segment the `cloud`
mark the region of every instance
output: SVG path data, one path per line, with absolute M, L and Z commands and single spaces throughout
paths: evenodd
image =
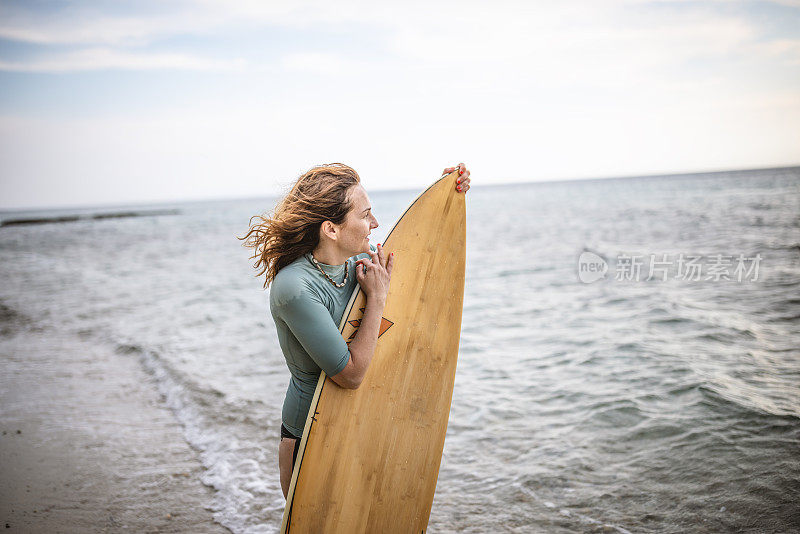
M 5 21 L 0 27 L 0 38 L 15 41 L 36 44 L 108 44 L 139 43 L 143 42 L 156 33 L 160 25 L 157 20 L 149 20 L 126 18 L 112 18 L 103 17 L 89 20 L 69 21 L 57 21 L 49 20 L 41 21 L 27 20 Z
M 247 64 L 243 59 L 225 60 L 212 59 L 186 54 L 164 53 L 135 53 L 105 48 L 91 48 L 70 52 L 53 54 L 26 61 L 12 61 L 0 60 L 0 71 L 25 72 L 63 72 L 101 70 L 157 70 L 162 69 L 211 71 L 241 69 Z
M 362 1 L 339 2 L 307 1 L 280 3 L 249 0 L 233 3 L 221 0 L 198 0 L 177 4 L 139 3 L 128 12 L 112 14 L 80 4 L 57 13 L 35 13 L 24 8 L 0 7 L 0 38 L 41 45 L 74 45 L 117 50 L 120 55 L 174 36 L 209 36 L 253 29 L 268 35 L 271 29 L 309 30 L 312 40 L 296 45 L 307 49 L 289 50 L 281 62 L 286 69 L 331 72 L 331 61 L 341 63 L 346 59 L 331 56 L 328 50 L 313 50 L 313 29 L 320 28 L 328 32 L 373 29 L 377 45 L 401 58 L 423 67 L 468 68 L 478 70 L 477 75 L 497 76 L 522 70 L 544 76 L 587 79 L 592 75 L 624 81 L 634 76 L 654 74 L 643 69 L 658 68 L 692 60 L 744 53 L 770 53 L 769 49 L 747 49 L 755 39 L 770 43 L 770 37 L 761 35 L 755 20 L 733 10 L 714 7 L 737 2 L 715 2 L 703 4 L 630 0 L 609 0 L 598 3 L 574 0 L 553 3 L 493 2 L 490 8 L 481 2 L 419 2 L 411 0 L 398 6 Z M 212 64 L 216 60 L 153 58 L 152 64 Z M 22 71 L 24 59 L 11 62 L 12 67 Z M 783 0 L 789 7 L 799 2 Z M 119 63 L 138 63 L 134 60 Z
M 174 4 L 159 2 L 150 6 L 146 3 L 136 3 L 127 5 L 131 12 L 110 14 L 88 4 L 77 4 L 57 12 L 36 12 L 29 9 L 0 6 L 0 38 L 26 43 L 50 45 L 77 45 L 142 46 L 163 37 L 178 35 L 196 35 L 212 33 L 232 26 L 273 22 L 282 25 L 292 25 L 292 20 L 303 19 L 304 9 L 310 6 L 299 3 L 294 7 L 281 6 L 274 2 L 219 2 L 199 0 Z
M 122 16 L 110 16 L 78 10 L 55 15 L 34 13 L 23 11 L 8 12 L 6 7 L 0 29 L 0 38 L 21 42 L 47 45 L 62 44 L 91 45 L 119 45 L 144 44 L 156 36 L 188 29 L 179 16 L 154 16 L 150 17 Z
M 314 73 L 315 74 L 343 74 L 347 72 L 354 72 L 358 70 L 359 66 L 359 62 L 348 59 L 339 54 L 323 52 L 314 52 L 310 53 L 291 53 L 281 58 L 281 66 L 288 70 Z
M 800 65 L 800 39 L 781 39 L 770 41 L 756 45 L 759 53 L 763 56 L 776 58 L 782 60 L 791 65 Z
M 201 0 L 167 3 L 144 0 L 133 4 L 110 4 L 116 13 L 88 4 L 37 13 L 0 6 L 0 37 L 23 43 L 0 50 L 0 70 L 28 72 L 79 72 L 103 69 L 219 71 L 237 69 L 236 76 L 136 76 L 121 83 L 112 76 L 104 81 L 104 99 L 75 99 L 77 85 L 94 83 L 87 77 L 22 77 L 9 87 L 0 115 L 0 157 L 12 188 L 32 198 L 51 180 L 64 176 L 65 189 L 88 191 L 71 185 L 89 179 L 99 192 L 117 183 L 144 185 L 156 196 L 164 177 L 175 177 L 171 196 L 178 197 L 202 179 L 207 195 L 262 191 L 266 174 L 290 177 L 314 162 L 343 160 L 388 186 L 423 169 L 438 171 L 445 165 L 465 159 L 484 182 L 615 175 L 797 163 L 800 81 L 800 30 L 792 30 L 786 8 L 758 10 L 739 2 L 669 2 L 626 0 L 535 2 L 408 2 L 396 5 L 374 2 L 286 2 Z

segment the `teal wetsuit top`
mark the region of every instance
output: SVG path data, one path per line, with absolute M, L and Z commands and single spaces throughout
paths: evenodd
M 335 266 L 319 264 L 336 283 L 342 282 L 346 268 L 348 272 L 347 283 L 339 289 L 325 278 L 312 262 L 310 253 L 302 256 L 278 272 L 271 285 L 269 299 L 271 313 L 277 329 L 278 340 L 291 375 L 282 411 L 282 421 L 287 430 L 299 438 L 302 434 L 321 370 L 328 376 L 334 376 L 343 370 L 350 358 L 349 348 L 338 329 L 346 306 L 357 284 L 355 261 L 370 257 L 366 252 L 347 259 L 346 264 Z M 370 244 L 371 251 L 376 249 Z

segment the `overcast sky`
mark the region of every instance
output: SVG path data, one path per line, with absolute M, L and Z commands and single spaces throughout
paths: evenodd
M 262 196 L 275 193 L 312 165 L 336 161 L 351 164 L 369 190 L 417 187 L 431 182 L 444 167 L 464 160 L 472 170 L 474 184 L 651 174 L 800 164 L 800 0 L 764 2 L 716 1 L 711 2 L 616 0 L 420 3 L 336 2 L 186 0 L 174 2 L 25 2 L 0 2 L 0 208 L 95 204 L 224 197 Z

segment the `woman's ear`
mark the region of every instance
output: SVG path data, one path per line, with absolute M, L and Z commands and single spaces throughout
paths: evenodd
M 321 224 L 320 229 L 320 239 L 326 237 L 331 240 L 336 241 L 338 237 L 337 227 L 330 221 L 326 220 Z

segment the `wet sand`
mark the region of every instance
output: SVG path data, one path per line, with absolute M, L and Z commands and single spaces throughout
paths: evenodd
M 33 328 L 20 316 L 0 314 L 0 441 L 0 527 L 6 532 L 66 533 L 77 532 L 167 532 L 222 533 L 230 531 L 213 521 L 212 512 L 205 508 L 211 503 L 213 490 L 201 482 L 202 467 L 194 450 L 185 442 L 180 427 L 162 401 L 158 391 L 135 357 L 117 353 L 74 335 Z

